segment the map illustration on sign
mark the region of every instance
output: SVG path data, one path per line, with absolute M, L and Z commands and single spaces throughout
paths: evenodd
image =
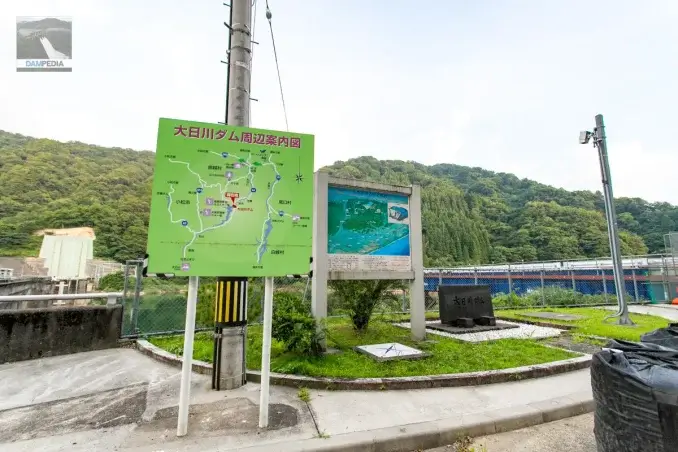
M 184 276 L 230 276 L 253 277 L 308 273 L 312 247 L 313 177 L 314 137 L 309 135 L 161 118 L 159 126 L 148 237 L 148 273 L 173 273 Z
M 328 190 L 328 249 L 330 270 L 356 271 L 379 270 L 388 271 L 411 270 L 410 249 L 409 201 L 407 196 L 403 195 L 330 186 Z

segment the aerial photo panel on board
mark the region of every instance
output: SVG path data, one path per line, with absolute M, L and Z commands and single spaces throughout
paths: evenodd
M 328 186 L 328 262 L 330 271 L 411 271 L 410 242 L 410 213 L 408 196 L 400 194 L 372 191 L 344 187 Z
M 312 135 L 161 118 L 159 123 L 148 238 L 148 273 L 173 273 L 179 276 L 226 276 L 257 277 L 307 273 L 312 252 L 312 236 L 314 149 L 314 139 Z

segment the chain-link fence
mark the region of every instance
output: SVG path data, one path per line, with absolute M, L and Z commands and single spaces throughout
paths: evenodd
M 162 335 L 183 332 L 185 325 L 186 304 L 188 288 L 188 277 L 157 278 L 139 278 L 143 264 L 139 261 L 128 261 L 123 272 L 125 280 L 123 292 L 124 317 L 123 326 L 123 335 L 127 337 L 136 336 Z M 214 329 L 214 311 L 216 296 L 216 278 L 202 277 L 200 281 L 196 314 L 196 331 Z M 263 314 L 264 282 L 263 278 L 250 278 L 248 284 L 248 307 L 247 311 L 249 323 L 259 323 Z M 281 277 L 275 279 L 275 296 L 282 293 L 294 294 L 310 302 L 311 292 L 310 280 L 306 278 Z
M 125 283 L 123 291 L 124 318 L 123 327 L 123 335 L 127 337 L 171 334 L 184 331 L 188 282 L 188 278 L 176 277 L 164 279 L 158 278 L 138 278 L 143 264 L 136 261 L 128 261 L 124 271 Z M 196 314 L 196 330 L 209 330 L 214 328 L 214 310 L 216 295 L 216 278 L 202 277 L 200 281 Z M 395 281 L 390 283 L 382 300 L 380 300 L 374 311 L 374 315 L 409 312 L 409 290 L 406 282 Z M 306 277 L 275 277 L 274 282 L 274 300 L 282 294 L 292 294 L 310 303 L 311 297 L 311 280 Z M 248 304 L 247 315 L 249 323 L 260 323 L 262 319 L 264 295 L 264 278 L 248 278 Z M 328 288 L 328 316 L 345 316 L 348 309 L 347 303 L 336 293 L 331 284 Z
M 378 316 L 382 314 L 409 313 L 410 304 L 409 285 L 408 281 L 393 280 L 381 282 L 383 290 L 376 290 L 377 281 L 369 281 L 353 282 L 358 285 L 363 284 L 359 290 L 365 293 L 370 292 L 380 294 L 379 299 L 374 309 L 373 313 Z M 360 302 L 359 300 L 347 299 L 347 294 L 342 294 L 335 285 L 344 284 L 346 281 L 330 281 L 327 290 L 327 298 L 328 316 L 332 317 L 345 316 L 352 310 L 356 302 Z
M 612 269 L 599 264 L 581 265 L 575 268 L 553 268 L 545 264 L 518 264 L 469 268 L 425 269 L 424 293 L 427 311 L 439 311 L 438 286 L 443 285 L 489 285 L 495 309 L 550 306 L 567 307 L 617 304 L 616 289 Z M 123 331 L 125 336 L 141 336 L 177 333 L 184 330 L 188 281 L 187 277 L 159 278 L 139 278 L 143 265 L 141 261 L 129 261 L 124 270 L 124 318 Z M 628 303 L 656 303 L 669 302 L 678 295 L 678 274 L 670 259 L 662 259 L 660 264 L 639 266 L 624 269 L 625 291 Z M 410 300 L 408 283 L 404 281 L 393 281 L 382 293 L 382 298 L 374 310 L 375 315 L 409 312 Z M 216 278 L 200 278 L 195 328 L 202 330 L 213 329 Z M 309 302 L 311 298 L 311 281 L 308 277 L 275 277 L 274 300 L 283 293 L 295 295 Z M 264 278 L 250 278 L 248 285 L 248 323 L 259 323 L 263 312 Z M 342 316 L 348 314 L 350 301 L 345 300 L 330 282 L 327 295 L 328 316 Z
M 664 237 L 665 251 L 666 255 L 670 257 L 673 262 L 678 256 L 678 232 L 670 232 L 672 233 L 665 234 Z
M 536 264 L 503 266 L 451 269 L 426 269 L 425 274 L 425 291 L 428 309 L 432 308 L 437 309 L 437 293 L 439 285 L 489 285 L 495 309 L 527 307 L 534 306 L 578 306 L 612 304 L 617 304 L 616 289 L 613 270 L 609 268 L 583 265 L 572 269 L 546 268 L 546 264 L 541 268 Z M 627 303 L 669 303 L 678 293 L 678 280 L 675 269 L 669 260 L 664 259 L 659 265 L 624 269 L 624 289 Z

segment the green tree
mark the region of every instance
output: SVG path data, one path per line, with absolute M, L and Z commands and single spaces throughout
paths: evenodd
M 399 185 L 419 184 L 422 188 L 422 220 L 424 232 L 424 259 L 427 266 L 445 266 L 548 259 L 590 258 L 609 255 L 602 192 L 566 191 L 512 175 L 445 163 L 429 166 L 411 162 L 360 157 L 346 162 L 338 162 L 322 170 L 336 176 Z M 146 245 L 154 156 L 153 152 L 103 147 L 74 142 L 63 143 L 47 139 L 38 139 L 0 131 L 0 256 L 36 256 L 43 238 L 36 234 L 40 229 L 91 226 L 95 231 L 94 253 L 96 257 L 121 261 L 143 255 Z M 623 254 L 664 253 L 664 234 L 678 230 L 678 207 L 662 202 L 650 202 L 637 198 L 617 198 L 616 203 Z
M 330 281 L 330 287 L 339 300 L 340 307 L 347 312 L 352 322 L 355 329 L 360 332 L 365 331 L 368 327 L 372 316 L 376 308 L 381 304 L 392 305 L 400 300 L 394 292 L 395 291 L 404 289 L 402 281 L 386 280 L 356 280 L 350 281 L 342 280 L 340 281 Z

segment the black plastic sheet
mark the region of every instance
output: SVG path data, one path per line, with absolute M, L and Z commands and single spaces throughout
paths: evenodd
M 646 343 L 650 343 L 678 350 L 678 323 L 672 323 L 666 328 L 661 328 L 645 334 L 641 338 L 641 342 Z
M 650 343 L 637 343 L 622 341 L 611 341 L 604 350 L 595 354 L 592 361 L 591 374 L 593 394 L 596 405 L 594 430 L 599 452 L 678 452 L 678 351 Z

